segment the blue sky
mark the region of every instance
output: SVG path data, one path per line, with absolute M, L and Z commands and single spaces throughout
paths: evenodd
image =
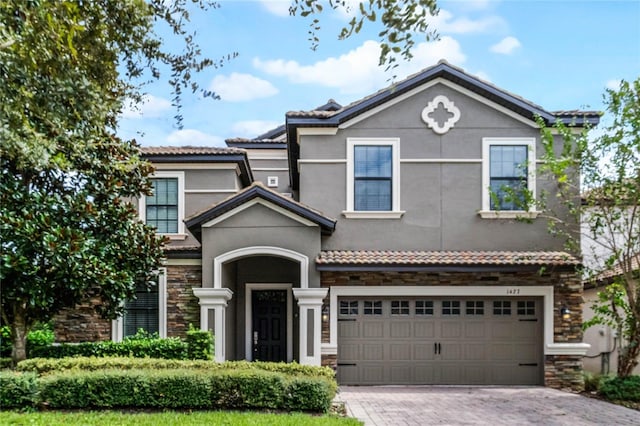
M 222 0 L 220 9 L 193 13 L 191 26 L 197 31 L 197 40 L 206 56 L 218 58 L 236 51 L 239 55 L 218 69 L 208 69 L 196 77 L 202 87 L 213 90 L 221 96 L 222 100 L 204 99 L 196 95 L 186 95 L 183 108 L 184 126 L 181 130 L 176 127 L 169 86 L 160 82 L 146 86 L 147 102 L 137 111 L 128 110 L 123 113 L 119 130 L 119 136 L 136 139 L 143 145 L 174 145 L 225 146 L 224 140 L 233 137 L 254 137 L 283 123 L 286 111 L 312 109 L 331 98 L 344 105 L 387 86 L 391 75 L 378 66 L 379 49 L 376 35 L 381 27 L 371 26 L 347 41 L 336 40 L 339 30 L 348 21 L 347 13 L 327 10 L 321 16 L 320 45 L 316 51 L 311 50 L 307 35 L 309 19 L 288 16 L 288 0 Z M 440 36 L 440 41 L 417 44 L 413 61 L 401 64 L 394 72 L 399 79 L 445 59 L 468 72 L 540 105 L 548 110 L 579 109 L 604 110 L 602 96 L 606 87 L 615 88 L 621 79 L 634 80 L 640 75 L 640 0 L 576 1 L 524 0 L 460 0 L 439 2 L 440 14 L 432 21 Z

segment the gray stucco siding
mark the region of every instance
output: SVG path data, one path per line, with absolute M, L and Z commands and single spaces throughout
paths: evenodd
M 218 169 L 196 170 L 189 170 L 185 170 L 185 190 L 232 190 L 237 188 L 237 175 L 234 169 Z

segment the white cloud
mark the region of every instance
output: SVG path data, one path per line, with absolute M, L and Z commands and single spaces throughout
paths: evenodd
M 255 68 L 272 75 L 288 78 L 292 83 L 301 84 L 314 84 L 337 89 L 343 94 L 365 94 L 387 85 L 389 76 L 378 64 L 380 50 L 378 42 L 369 40 L 364 42 L 360 47 L 338 57 L 332 57 L 311 65 L 303 65 L 293 60 L 262 60 L 254 57 L 253 64 Z M 459 43 L 451 37 L 445 36 L 436 42 L 420 43 L 415 46 L 413 51 L 414 59 L 410 62 L 400 62 L 398 67 L 393 72 L 401 78 L 426 67 L 434 65 L 441 59 L 445 59 L 454 64 L 461 64 L 466 60 Z
M 177 146 L 184 146 L 188 145 L 195 146 L 224 146 L 224 142 L 222 138 L 212 135 L 210 135 L 195 129 L 181 129 L 173 132 L 167 136 L 166 141 L 169 144 Z
M 278 93 L 278 89 L 269 82 L 249 74 L 233 73 L 228 76 L 220 75 L 216 76 L 210 84 L 209 89 L 213 91 L 220 96 L 223 101 L 236 102 L 250 101 L 256 99 L 269 97 Z
M 441 34 L 461 34 L 480 33 L 504 31 L 507 26 L 505 22 L 501 17 L 492 15 L 473 20 L 466 17 L 455 18 L 451 12 L 441 9 L 438 16 L 431 18 L 430 22 L 433 28 Z
M 491 79 L 487 73 L 483 71 L 477 71 L 477 72 L 473 74 L 480 79 L 485 81 L 487 82 L 491 82 Z
M 510 36 L 506 37 L 496 44 L 490 47 L 490 51 L 495 53 L 507 55 L 511 54 L 516 49 L 522 46 L 517 38 Z
M 280 122 L 270 121 L 252 120 L 247 121 L 243 121 L 237 122 L 232 126 L 232 130 L 236 136 L 240 137 L 244 137 L 253 138 L 277 127 L 283 123 Z
M 171 110 L 171 102 L 166 99 L 147 94 L 143 96 L 141 103 L 137 105 L 130 101 L 126 102 L 120 117 L 127 119 L 154 118 L 163 117 L 167 111 Z
M 289 15 L 289 8 L 291 4 L 291 0 L 259 0 L 267 11 L 274 15 L 284 17 Z
M 620 88 L 621 80 L 619 79 L 612 79 L 608 81 L 607 80 L 605 87 L 608 89 L 614 90 L 618 90 Z

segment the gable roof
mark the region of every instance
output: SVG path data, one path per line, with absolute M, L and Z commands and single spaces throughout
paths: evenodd
M 156 147 L 141 147 L 141 157 L 151 162 L 159 164 L 178 163 L 236 163 L 240 172 L 239 177 L 245 186 L 250 185 L 253 181 L 253 176 L 250 168 L 246 151 L 242 149 L 232 148 L 210 147 L 182 146 L 158 146 Z
M 574 268 L 580 264 L 576 258 L 565 252 L 547 251 L 397 251 L 374 250 L 370 251 L 362 250 L 322 251 L 316 259 L 317 270 L 371 271 L 375 270 L 426 271 L 430 270 L 445 271 L 492 270 L 520 270 L 524 267 L 538 269 L 542 267 L 559 267 Z
M 576 126 L 595 125 L 599 123 L 600 113 L 593 111 L 560 111 L 556 113 L 547 111 L 534 103 L 469 74 L 462 69 L 441 60 L 434 66 L 427 68 L 369 96 L 363 98 L 337 110 L 290 111 L 286 115 L 286 124 L 289 152 L 289 166 L 292 189 L 297 189 L 299 181 L 297 160 L 299 159 L 299 146 L 297 142 L 297 128 L 302 127 L 336 127 L 358 116 L 431 81 L 440 78 L 447 80 L 532 121 L 539 115 L 548 125 L 558 120 L 568 125 Z
M 332 234 L 336 226 L 336 220 L 328 217 L 316 210 L 270 189 L 266 187 L 260 182 L 254 182 L 252 185 L 224 200 L 211 206 L 203 211 L 197 213 L 185 219 L 185 223 L 190 232 L 201 242 L 201 229 L 202 225 L 229 212 L 238 207 L 257 198 L 267 201 L 276 206 L 286 210 L 302 218 L 319 225 L 323 234 L 328 235 Z

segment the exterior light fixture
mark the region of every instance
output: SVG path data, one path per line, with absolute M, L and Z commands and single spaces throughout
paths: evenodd
M 571 316 L 571 311 L 565 306 L 563 306 L 560 311 L 561 315 L 563 320 L 569 320 Z
M 329 306 L 327 305 L 326 304 L 323 308 L 321 317 L 323 322 L 327 322 L 329 319 Z

